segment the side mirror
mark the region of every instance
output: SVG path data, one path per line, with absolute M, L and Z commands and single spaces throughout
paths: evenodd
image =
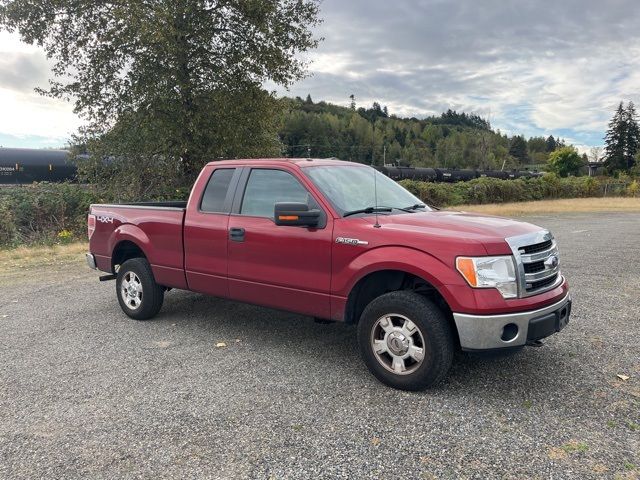
M 320 210 L 309 210 L 308 204 L 300 203 L 276 203 L 274 209 L 274 216 L 275 224 L 281 226 L 301 226 L 314 227 L 318 225 L 321 214 Z

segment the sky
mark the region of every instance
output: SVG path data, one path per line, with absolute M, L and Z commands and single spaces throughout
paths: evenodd
M 317 36 L 324 38 L 318 49 L 303 56 L 309 63 L 309 76 L 288 89 L 276 88 L 278 95 L 306 96 L 347 106 L 351 94 L 355 95 L 358 106 L 369 106 L 374 100 L 387 106 L 391 114 L 419 117 L 441 113 L 449 108 L 478 114 L 490 120 L 493 127 L 509 134 L 558 136 L 586 151 L 589 146 L 602 145 L 607 124 L 619 101 L 640 103 L 640 2 L 636 0 L 481 0 L 324 0 L 321 5 L 322 24 L 317 30 Z M 21 43 L 17 34 L 0 33 L 0 145 L 20 147 L 60 147 L 81 124 L 69 103 L 40 96 L 33 91 L 36 86 L 46 87 L 50 73 L 50 63 L 39 48 Z

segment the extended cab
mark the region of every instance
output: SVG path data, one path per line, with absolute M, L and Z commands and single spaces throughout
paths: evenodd
M 557 246 L 551 232 L 531 224 L 507 219 L 431 209 L 397 183 L 368 166 L 335 160 L 291 159 L 216 161 L 205 166 L 195 183 L 188 201 L 91 206 L 88 222 L 90 249 L 86 259 L 91 267 L 109 273 L 101 279 L 116 278 L 116 295 L 124 313 L 140 321 L 157 315 L 168 289 L 182 289 L 303 314 L 321 319 L 356 323 L 361 354 L 371 372 L 385 384 L 404 389 L 422 389 L 443 379 L 451 366 L 454 349 L 477 351 L 522 347 L 561 330 L 568 323 L 571 306 L 567 283 L 559 270 Z

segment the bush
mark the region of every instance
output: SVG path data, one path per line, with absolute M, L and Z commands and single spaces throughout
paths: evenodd
M 75 238 L 80 239 L 86 236 L 86 221 L 89 205 L 104 200 L 88 187 L 72 184 L 61 184 L 41 183 L 25 186 L 8 188 L 0 190 L 0 246 L 6 247 L 21 244 L 33 244 L 38 243 L 47 244 L 68 242 Z
M 25 186 L 0 189 L 0 247 L 9 247 L 24 244 L 42 244 L 65 243 L 86 238 L 86 218 L 90 203 L 113 202 L 115 194 L 101 193 L 90 187 L 66 183 L 62 184 L 40 183 Z M 472 204 L 499 203 L 564 198 L 622 195 L 636 197 L 640 195 L 639 181 L 626 177 L 620 178 L 613 183 L 609 177 L 577 177 L 561 178 L 551 172 L 542 177 L 505 180 L 490 178 L 479 178 L 467 182 L 449 183 L 437 183 L 408 180 L 400 181 L 402 185 L 427 204 L 441 207 Z
M 551 199 L 604 196 L 605 190 L 605 184 L 609 179 L 599 180 L 593 177 L 574 177 L 562 178 L 553 173 L 546 173 L 542 177 L 505 180 L 485 177 L 457 183 L 435 183 L 410 180 L 399 181 L 402 185 L 423 201 L 428 204 L 440 207 L 471 204 L 502 203 Z M 614 194 L 631 196 L 638 195 L 638 183 L 620 183 L 620 188 L 612 192 L 609 185 L 608 195 Z

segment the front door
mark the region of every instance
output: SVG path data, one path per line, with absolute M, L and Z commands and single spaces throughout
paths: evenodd
M 232 299 L 324 318 L 330 318 L 330 295 L 332 219 L 325 212 L 322 224 L 315 228 L 295 226 L 276 226 L 274 220 L 274 207 L 277 202 L 300 202 L 322 210 L 317 201 L 293 173 L 283 169 L 271 168 L 251 168 L 245 181 L 237 187 L 241 199 L 237 204 L 237 212 L 231 214 L 229 221 L 228 260 L 229 294 Z

